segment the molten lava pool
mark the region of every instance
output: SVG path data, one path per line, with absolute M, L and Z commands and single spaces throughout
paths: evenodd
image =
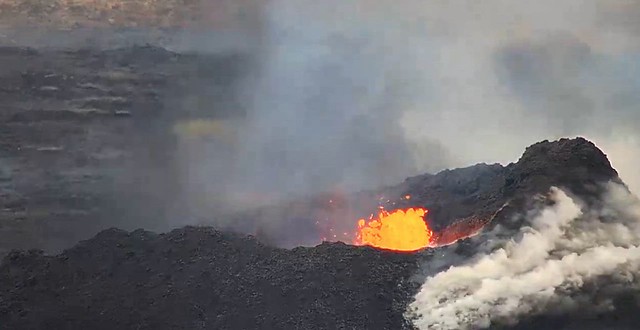
M 429 210 L 422 208 L 410 208 L 405 210 L 400 209 L 389 212 L 381 210 L 376 218 L 372 215 L 368 222 L 364 219 L 358 220 L 358 226 L 354 245 L 367 245 L 383 249 L 410 252 L 417 251 L 429 247 L 433 233 L 428 226 L 424 218 Z

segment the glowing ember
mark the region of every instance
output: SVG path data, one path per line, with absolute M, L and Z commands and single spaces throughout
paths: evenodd
M 384 249 L 400 251 L 416 251 L 430 246 L 431 238 L 433 234 L 424 219 L 429 210 L 422 208 L 410 208 L 406 210 L 395 210 L 390 213 L 381 208 L 381 211 L 375 220 L 372 216 L 368 222 L 363 218 L 358 221 L 357 235 L 354 244 L 357 245 L 368 245 Z

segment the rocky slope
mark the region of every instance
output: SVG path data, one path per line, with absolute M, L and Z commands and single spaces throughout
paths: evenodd
M 407 281 L 416 266 L 415 256 L 381 252 L 368 248 L 355 248 L 341 244 L 326 244 L 313 248 L 282 250 L 261 245 L 253 239 L 224 234 L 209 228 L 189 227 L 161 235 L 140 231 L 129 233 L 117 230 L 108 230 L 55 257 L 45 257 L 33 252 L 15 252 L 7 256 L 0 271 L 3 284 L 0 290 L 0 320 L 7 329 L 180 329 L 328 329 L 398 328 L 403 323 L 402 312 L 413 286 Z
M 0 265 L 0 323 L 8 328 L 105 329 L 183 329 L 279 328 L 294 329 L 395 329 L 409 327 L 403 317 L 406 306 L 419 286 L 419 262 L 445 267 L 456 259 L 463 260 L 475 246 L 466 240 L 450 247 L 409 254 L 378 251 L 368 247 L 354 247 L 339 243 L 328 243 L 310 248 L 280 249 L 267 246 L 250 237 L 222 233 L 210 228 L 187 227 L 159 235 L 140 230 L 129 233 L 114 229 L 105 231 L 55 256 L 48 256 L 36 251 L 10 253 Z M 482 165 L 412 178 L 397 187 L 385 189 L 387 193 L 414 193 L 412 201 L 435 209 L 432 220 L 442 230 L 459 218 L 496 214 L 491 221 L 516 226 L 510 220 L 517 207 L 527 207 L 524 203 L 499 210 L 505 203 L 546 191 L 550 186 L 560 186 L 588 200 L 598 194 L 598 184 L 619 179 L 604 154 L 591 143 L 581 138 L 539 143 L 528 148 L 518 163 L 503 167 L 496 165 Z

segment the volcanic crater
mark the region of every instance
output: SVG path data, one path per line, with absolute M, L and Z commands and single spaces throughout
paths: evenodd
M 528 147 L 518 162 L 506 166 L 482 164 L 409 178 L 397 186 L 348 196 L 345 206 L 381 194 L 398 197 L 399 208 L 408 205 L 429 209 L 428 222 L 433 229 L 435 246 L 411 253 L 380 250 L 372 247 L 326 242 L 313 247 L 277 248 L 263 243 L 287 232 L 283 230 L 262 231 L 263 239 L 206 227 L 189 226 L 162 234 L 141 230 L 130 232 L 111 228 L 56 255 L 47 255 L 38 250 L 21 251 L 15 250 L 6 255 L 0 267 L 0 323 L 6 329 L 116 329 L 120 328 L 157 329 L 385 329 L 413 328 L 404 315 L 426 274 L 421 265 L 428 264 L 452 265 L 471 256 L 485 233 L 498 226 L 515 230 L 524 224 L 518 214 L 529 208 L 532 195 L 544 194 L 552 187 L 559 187 L 589 203 L 599 201 L 606 182 L 622 182 L 604 154 L 592 143 L 582 138 L 540 142 Z M 260 211 L 261 216 L 239 215 L 237 220 L 246 222 L 246 228 L 257 228 L 273 214 L 296 216 L 293 211 L 303 203 L 315 212 L 323 211 L 327 195 L 284 205 Z M 628 322 L 628 311 L 622 310 L 601 316 L 607 322 Z M 551 321 L 536 318 L 533 322 L 513 326 L 520 328 Z M 342 212 L 333 208 L 323 212 Z

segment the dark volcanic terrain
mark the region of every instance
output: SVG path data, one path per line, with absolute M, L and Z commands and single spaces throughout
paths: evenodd
M 253 59 L 237 54 L 178 54 L 147 45 L 112 50 L 36 50 L 16 47 L 0 48 L 0 329 L 398 329 L 411 327 L 402 315 L 426 275 L 472 256 L 483 235 L 443 248 L 429 249 L 418 253 L 382 252 L 369 247 L 324 242 L 316 247 L 287 248 L 322 240 L 351 242 L 357 218 L 369 216 L 380 204 L 388 208 L 425 206 L 430 212 L 427 219 L 440 242 L 486 224 L 485 232 L 501 224 L 500 234 L 509 235 L 523 225 L 524 218 L 517 216 L 530 207 L 531 197 L 560 186 L 588 203 L 597 203 L 608 181 L 621 182 L 604 153 L 583 138 L 539 142 L 526 150 L 518 162 L 506 166 L 481 164 L 439 173 L 419 175 L 394 186 L 354 194 L 331 193 L 227 215 L 214 215 L 216 227 L 185 227 L 161 234 L 135 229 L 139 227 L 159 232 L 166 231 L 179 223 L 190 205 L 180 198 L 180 169 L 177 167 L 175 123 L 183 119 L 206 118 L 224 124 L 244 116 L 234 84 L 241 84 Z M 615 314 L 603 318 L 609 324 L 628 319 Z
M 0 256 L 12 248 L 38 248 L 55 252 L 112 225 L 132 229 L 127 215 L 135 215 L 137 224 L 152 229 L 166 229 L 162 215 L 173 212 L 167 200 L 175 200 L 180 190 L 175 182 L 180 176 L 175 164 L 176 137 L 173 133 L 174 123 L 184 117 L 219 119 L 243 114 L 235 102 L 234 88 L 250 60 L 235 54 L 212 55 L 178 54 L 150 46 L 105 50 L 40 50 L 12 47 L 0 47 L 0 126 Z M 123 203 L 129 197 L 138 201 L 136 206 Z
M 402 315 L 420 285 L 419 263 L 473 254 L 474 241 L 464 241 L 453 246 L 416 253 L 383 252 L 367 247 L 356 247 L 338 243 L 326 243 L 312 248 L 278 249 L 261 244 L 255 238 L 223 233 L 207 227 L 185 227 L 166 234 L 156 234 L 140 230 L 131 233 L 111 228 L 55 256 L 47 256 L 38 251 L 14 251 L 6 256 L 0 268 L 0 322 L 11 329 L 35 329 L 46 328 L 67 329 L 87 328 L 96 329 L 255 329 L 388 329 L 411 328 Z M 460 218 L 492 216 L 493 223 L 513 226 L 517 207 L 524 207 L 525 196 L 547 191 L 551 186 L 562 187 L 588 201 L 599 195 L 599 185 L 618 178 L 603 153 L 585 139 L 566 139 L 554 142 L 542 142 L 527 149 L 520 161 L 507 167 L 482 165 L 410 179 L 398 187 L 385 190 L 411 193 L 418 198 L 450 207 L 458 206 L 451 214 L 435 210 L 434 219 L 441 219 L 440 228 L 447 228 L 447 221 Z M 508 202 L 510 206 L 495 212 Z
M 416 258 L 411 255 L 376 251 L 371 248 L 355 248 L 340 243 L 324 244 L 314 248 L 276 249 L 259 244 L 255 239 L 223 234 L 210 228 L 189 227 L 161 235 L 140 231 L 129 233 L 118 230 L 107 230 L 56 257 L 44 257 L 34 252 L 15 252 L 8 255 L 0 271 L 0 322 L 9 329 L 258 329 L 354 329 L 397 328 L 404 324 L 402 311 L 415 287 L 407 280 L 416 269 Z
M 496 39 L 500 19 L 484 28 L 486 11 L 480 8 L 473 19 L 457 13 L 456 5 L 437 15 L 406 16 L 418 3 L 394 7 L 393 14 L 380 4 L 357 3 L 339 9 L 303 4 L 305 10 L 298 15 L 295 0 L 282 8 L 266 0 L 0 0 L 0 329 L 415 329 L 410 309 L 423 314 L 429 326 L 472 322 L 468 313 L 486 313 L 494 329 L 637 329 L 640 323 L 640 208 L 626 219 L 613 202 L 612 182 L 624 185 L 605 154 L 584 138 L 543 141 L 529 146 L 515 164 L 480 164 L 433 174 L 421 174 L 389 186 L 354 193 L 326 178 L 344 167 L 338 161 L 325 169 L 316 159 L 359 159 L 353 163 L 374 163 L 367 154 L 397 160 L 374 174 L 361 173 L 362 182 L 403 174 L 404 134 L 379 134 L 385 150 L 366 147 L 358 137 L 391 130 L 387 125 L 408 108 L 403 95 L 431 92 L 417 71 L 445 79 L 447 93 L 476 100 L 476 88 L 487 81 L 474 79 L 491 71 L 464 63 L 440 70 L 468 57 L 457 52 L 472 49 L 489 54 L 498 82 L 515 101 L 522 101 L 523 114 L 539 106 L 551 118 L 559 113 L 562 134 L 581 126 L 594 105 L 610 104 L 606 95 L 611 91 L 613 108 L 633 109 L 625 102 L 628 80 L 606 72 L 618 70 L 607 49 L 618 42 L 634 44 L 615 28 L 607 32 L 605 43 L 589 29 L 591 19 L 578 19 L 578 31 L 554 41 L 564 24 L 551 24 L 552 32 L 528 22 L 538 20 L 538 6 L 533 16 L 514 14 L 519 31 Z M 433 247 L 409 254 L 352 245 L 358 219 L 367 218 L 380 209 L 423 207 L 429 210 L 425 220 L 434 232 Z M 584 216 L 570 219 L 580 224 L 557 235 L 570 240 L 546 241 L 553 233 L 538 231 L 540 242 L 533 242 L 522 237 L 536 230 L 532 217 L 553 201 L 545 196 L 555 186 L 583 203 Z M 317 154 L 304 162 L 282 167 L 280 160 L 300 153 L 290 153 L 290 136 L 251 143 L 296 125 L 299 141 L 314 140 L 310 133 L 323 142 L 298 145 Z M 309 196 L 276 191 L 289 183 L 290 170 L 309 165 Z M 596 30 L 610 26 L 595 12 L 606 11 L 607 5 L 583 16 L 599 21 Z M 480 43 L 463 44 L 476 26 L 485 38 Z M 428 278 L 454 267 L 454 275 L 434 284 Z M 315 91 L 288 105 L 270 101 Z M 296 111 L 323 114 L 293 123 Z M 411 67 L 433 54 L 433 69 Z M 325 147 L 352 139 L 357 142 L 333 152 Z M 498 248 L 522 243 L 522 252 L 510 254 Z M 423 38 L 427 26 L 430 40 L 423 49 L 414 38 Z M 260 179 L 268 177 L 276 183 L 260 190 Z M 260 150 L 273 157 L 239 157 Z M 341 98 L 358 100 L 343 109 Z M 403 32 L 414 47 L 403 48 Z M 244 165 L 255 161 L 255 176 Z M 346 170 L 339 178 L 360 177 Z M 542 225 L 562 227 L 562 219 Z M 284 113 L 282 116 L 265 117 L 259 113 Z M 278 74 L 281 71 L 301 71 L 299 75 Z M 260 78 L 275 70 L 274 80 Z M 499 3 L 501 16 L 511 11 Z M 496 251 L 496 263 L 485 262 Z M 369 76 L 374 84 L 359 86 Z M 435 20 L 434 26 L 413 23 Z M 615 125 L 609 119 L 595 126 Z M 368 111 L 376 120 L 360 116 Z

